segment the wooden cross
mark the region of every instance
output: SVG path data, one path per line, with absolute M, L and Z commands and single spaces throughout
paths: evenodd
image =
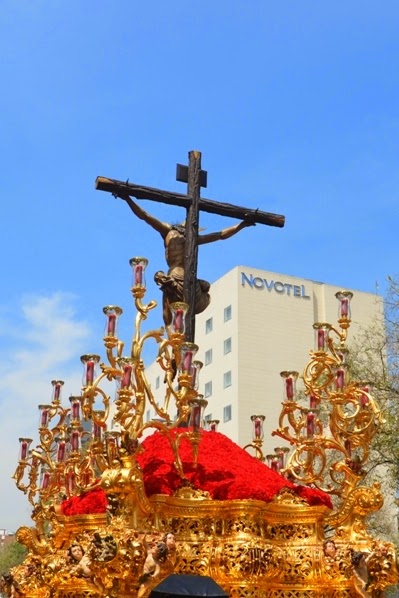
M 207 173 L 201 169 L 201 153 L 197 151 L 189 151 L 189 167 L 177 164 L 177 180 L 187 183 L 187 194 L 185 195 L 144 186 L 119 181 L 103 177 L 97 177 L 95 185 L 96 189 L 109 192 L 120 197 L 132 196 L 138 199 L 145 199 L 185 207 L 187 212 L 185 226 L 186 231 L 185 242 L 184 284 L 183 299 L 189 306 L 186 322 L 186 337 L 188 341 L 194 342 L 195 330 L 195 314 L 194 310 L 197 273 L 199 212 L 203 211 L 276 227 L 283 227 L 285 222 L 284 216 L 206 199 L 200 199 L 200 188 L 207 186 Z

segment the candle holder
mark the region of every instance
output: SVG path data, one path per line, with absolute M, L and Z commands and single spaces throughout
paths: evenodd
M 190 377 L 192 376 L 192 367 L 194 362 L 194 358 L 198 350 L 198 345 L 190 342 L 185 342 L 181 344 L 180 351 L 180 362 L 178 365 L 179 370 L 181 375 L 185 377 L 187 376 Z M 192 379 L 189 380 L 192 382 Z
M 262 450 L 263 440 L 264 437 L 263 426 L 265 419 L 265 415 L 253 415 L 250 417 L 253 427 L 253 438 L 252 442 L 243 447 L 245 451 L 249 449 L 254 449 L 255 455 L 256 458 L 263 462 L 265 461 L 265 457 Z
M 70 417 L 71 423 L 78 424 L 80 424 L 81 416 L 80 412 L 81 410 L 81 397 L 79 396 L 70 396 L 69 398 L 70 404 L 71 402 Z
M 82 356 L 81 357 L 81 361 L 84 367 L 83 372 L 82 385 L 85 387 L 93 385 L 97 377 L 97 365 L 100 361 L 100 356 L 92 354 L 87 354 Z
M 349 327 L 351 319 L 351 308 L 350 304 L 353 297 L 353 293 L 349 291 L 340 291 L 335 294 L 339 304 L 338 311 L 338 321 L 341 328 L 345 328 Z
M 19 460 L 25 462 L 27 459 L 29 455 L 29 449 L 32 442 L 32 439 L 28 438 L 19 438 L 20 445 L 20 449 Z
M 329 334 L 332 327 L 327 323 L 322 323 L 318 322 L 313 324 L 313 327 L 315 331 L 315 352 L 324 352 L 328 351 L 329 345 Z
M 203 397 L 203 395 L 197 395 L 199 396 L 190 400 L 190 409 L 189 424 L 193 429 L 194 432 L 198 432 L 199 430 L 203 428 L 203 414 L 206 407 L 209 403 Z
M 263 415 L 252 415 L 251 418 L 250 418 L 253 424 L 253 442 L 261 440 L 262 441 L 263 441 L 264 435 L 263 424 L 265 420 L 265 416 Z
M 60 404 L 62 398 L 61 395 L 63 384 L 64 386 L 64 381 L 60 380 L 52 380 L 51 383 L 53 387 L 52 399 L 52 403 L 55 404 Z
M 50 422 L 52 406 L 50 405 L 40 405 L 38 406 L 40 415 L 39 416 L 39 429 L 43 430 L 47 428 Z
M 118 324 L 119 318 L 123 312 L 122 308 L 116 306 L 108 305 L 103 308 L 103 312 L 106 316 L 106 320 L 104 334 L 104 340 L 105 346 L 111 348 L 116 345 L 117 341 L 118 333 Z
M 167 328 L 170 341 L 179 344 L 183 341 L 186 329 L 186 318 L 188 311 L 189 305 L 183 302 L 175 302 L 170 305 L 171 315 L 171 323 Z
M 146 288 L 145 274 L 146 268 L 148 264 L 148 260 L 143 257 L 135 257 L 128 260 L 132 268 L 132 291 L 135 298 L 141 298 L 144 296 Z
M 285 446 L 286 447 L 277 447 L 274 449 L 279 461 L 278 468 L 280 472 L 280 473 L 285 469 L 286 459 L 287 456 L 290 451 L 290 448 Z
M 275 454 L 267 454 L 266 457 L 267 464 L 270 468 L 273 471 L 278 472 L 279 470 L 279 457 Z
M 191 386 L 194 390 L 198 391 L 199 385 L 199 375 L 201 370 L 203 366 L 203 362 L 202 362 L 198 360 L 194 360 L 192 363 L 190 372 L 191 376 Z
M 212 432 L 216 432 L 219 430 L 217 429 L 220 422 L 220 420 L 216 419 L 212 419 L 214 420 L 210 420 L 206 421 L 206 426 L 207 430 Z
M 134 359 L 130 357 L 121 357 L 116 360 L 120 369 L 120 376 L 116 380 L 117 386 L 122 390 L 128 391 L 132 389 L 132 383 L 134 379 L 134 368 L 136 363 Z
M 296 382 L 299 374 L 295 371 L 284 371 L 279 374 L 283 378 L 284 384 L 284 400 L 291 401 L 295 400 L 296 392 Z

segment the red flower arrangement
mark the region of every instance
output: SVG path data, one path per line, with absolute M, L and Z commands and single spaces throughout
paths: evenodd
M 201 431 L 197 467 L 194 468 L 192 448 L 188 439 L 182 439 L 179 449 L 179 453 L 186 477 L 194 487 L 209 492 L 211 497 L 216 500 L 253 499 L 268 502 L 283 488 L 291 489 L 311 505 L 324 505 L 332 508 L 330 496 L 322 491 L 294 484 L 241 448 L 221 433 L 215 432 Z M 161 494 L 171 495 L 181 486 L 182 481 L 174 466 L 174 455 L 168 440 L 163 434 L 157 432 L 143 440 L 144 451 L 139 455 L 138 460 L 143 472 L 146 495 Z M 186 431 L 181 429 L 171 432 L 175 433 Z
M 63 515 L 67 516 L 91 514 L 98 514 L 105 513 L 107 508 L 107 498 L 105 492 L 100 488 L 95 488 L 81 495 L 72 497 L 63 501 L 61 504 L 61 511 Z
M 188 439 L 183 438 L 179 448 L 179 453 L 185 475 L 194 487 L 208 492 L 214 500 L 250 499 L 270 502 L 281 489 L 286 488 L 293 491 L 312 506 L 324 505 L 332 509 L 332 503 L 329 495 L 319 490 L 293 483 L 245 451 L 221 433 L 215 432 L 201 431 L 197 467 L 194 467 L 192 447 Z M 168 440 L 164 434 L 157 432 L 143 440 L 143 452 L 136 458 L 142 470 L 147 497 L 156 494 L 172 495 L 182 485 L 182 481 L 174 465 L 174 455 Z M 107 508 L 107 500 L 105 492 L 99 487 L 82 495 L 69 498 L 61 503 L 61 512 L 67 516 L 88 514 L 105 513 Z M 173 434 L 187 432 L 187 428 L 169 432 Z

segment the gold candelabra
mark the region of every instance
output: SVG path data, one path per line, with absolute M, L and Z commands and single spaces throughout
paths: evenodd
M 32 505 L 36 528 L 19 528 L 18 539 L 30 549 L 26 561 L 12 573 L 28 598 L 87 598 L 148 596 L 157 576 L 143 582 L 147 552 L 147 536 L 175 531 L 179 542 L 159 568 L 158 575 L 165 578 L 170 572 L 213 576 L 233 598 L 321 598 L 352 597 L 356 596 L 350 560 L 352 549 L 373 550 L 369 566 L 370 588 L 378 592 L 397 580 L 394 547 L 372 540 L 363 521 L 367 515 L 381 506 L 382 498 L 378 487 L 359 487 L 372 438 L 383 420 L 367 386 L 350 381 L 346 362 L 351 293 L 338 292 L 339 309 L 338 328 L 324 323 L 315 323 L 316 346 L 302 375 L 306 405 L 297 390 L 298 372 L 283 371 L 284 397 L 278 428 L 274 433 L 294 447 L 291 454 L 288 446 L 276 446 L 273 454 L 263 455 L 264 415 L 252 415 L 252 441 L 244 447 L 272 469 L 290 479 L 269 503 L 256 499 L 212 500 L 209 492 L 189 485 L 178 450 L 183 439 L 190 440 L 193 466 L 197 462 L 207 402 L 199 392 L 199 375 L 203 364 L 195 359 L 198 346 L 185 340 L 185 317 L 189 306 L 180 302 L 171 305 L 171 325 L 142 333 L 141 326 L 157 302 L 144 303 L 147 259 L 139 257 L 130 260 L 133 278 L 131 289 L 137 316 L 129 352 L 124 351 L 125 343 L 118 338 L 118 324 L 123 310 L 114 304 L 104 307 L 106 364 L 95 354 L 82 355 L 83 377 L 81 395 L 70 397 L 67 409 L 61 405 L 62 380 L 53 380 L 51 402 L 39 406 L 39 442 L 33 449 L 31 438 L 20 438 L 20 453 L 14 479 Z M 141 441 L 150 429 L 165 436 L 173 452 L 174 466 L 183 482 L 173 495 L 157 494 L 147 497 L 138 457 L 143 448 Z M 63 516 L 60 505 L 101 488 L 105 491 L 108 513 Z M 157 342 L 157 362 L 164 374 L 164 402 L 158 403 L 146 376 L 142 353 L 148 340 Z M 337 496 L 337 504 L 331 511 L 325 503 L 312 506 L 293 490 L 293 480 Z M 334 530 L 338 553 L 327 558 L 322 549 L 325 525 Z M 91 563 L 71 562 L 72 548 L 78 544 Z M 115 400 L 103 389 L 105 381 L 117 384 Z M 209 432 L 217 432 L 218 419 L 205 422 Z M 147 409 L 151 407 L 156 417 L 145 422 Z
M 316 349 L 310 352 L 310 360 L 303 373 L 304 394 L 307 405 L 304 406 L 296 390 L 298 372 L 290 371 L 281 372 L 284 385 L 284 399 L 278 429 L 272 433 L 286 440 L 294 447 L 284 471 L 292 478 L 306 484 L 311 484 L 329 493 L 344 499 L 348 497 L 364 475 L 363 467 L 368 458 L 371 441 L 382 421 L 381 412 L 365 384 L 350 380 L 347 365 L 347 332 L 351 322 L 350 302 L 353 293 L 341 291 L 335 294 L 339 302 L 338 329 L 327 323 L 314 323 Z
M 39 406 L 39 444 L 31 450 L 32 439 L 20 437 L 20 452 L 18 465 L 14 475 L 17 487 L 26 493 L 38 520 L 44 522 L 54 519 L 54 506 L 67 497 L 101 486 L 108 492 L 117 494 L 120 500 L 119 509 L 121 513 L 128 510 L 136 524 L 140 515 L 148 514 L 148 504 L 143 493 L 141 474 L 136 462 L 136 455 L 139 450 L 139 442 L 146 430 L 156 429 L 168 438 L 175 457 L 175 466 L 183 479 L 184 473 L 179 454 L 179 445 L 182 438 L 188 438 L 192 445 L 194 462 L 197 458 L 200 429 L 203 425 L 203 413 L 207 403 L 198 393 L 199 373 L 203 364 L 195 358 L 198 346 L 185 341 L 185 318 L 188 308 L 186 304 L 179 302 L 172 305 L 172 321 L 165 334 L 164 327 L 141 334 L 141 325 L 150 311 L 157 306 L 154 300 L 145 305 L 142 300 L 146 292 L 145 271 L 148 263 L 145 258 L 137 257 L 130 260 L 133 273 L 132 295 L 137 312 L 134 333 L 129 354 L 124 353 L 124 343 L 118 338 L 118 321 L 123 312 L 120 307 L 112 305 L 103 308 L 106 320 L 103 342 L 106 350 L 107 363 L 102 363 L 99 355 L 87 354 L 82 356 L 83 372 L 82 391 L 79 396 L 70 396 L 70 408 L 61 407 L 62 380 L 52 380 L 53 391 L 51 404 Z M 166 388 L 163 406 L 158 404 L 146 376 L 142 355 L 144 346 L 149 339 L 154 339 L 158 345 L 157 361 L 164 372 Z M 101 387 L 104 380 L 115 381 L 117 389 L 115 402 Z M 152 406 L 156 417 L 145 423 L 144 415 L 148 406 Z M 171 431 L 187 424 L 191 427 L 180 434 L 171 434 Z M 108 428 L 112 417 L 113 429 Z

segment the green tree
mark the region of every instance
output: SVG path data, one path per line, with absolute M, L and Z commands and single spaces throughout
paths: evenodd
M 21 563 L 27 555 L 27 551 L 25 547 L 16 541 L 13 541 L 0 550 L 0 575 L 6 573 L 13 567 Z
M 399 436 L 398 432 L 399 414 L 399 279 L 389 277 L 387 292 L 384 301 L 384 317 L 380 320 L 376 320 L 371 327 L 361 332 L 351 343 L 349 361 L 349 367 L 352 378 L 360 381 L 370 386 L 370 391 L 381 407 L 384 423 L 374 438 L 369 460 L 366 469 L 365 483 L 369 484 L 376 481 L 380 483 L 387 507 L 372 519 L 371 526 L 375 535 L 381 535 L 398 544 L 398 523 L 396 515 L 397 508 L 394 503 L 399 487 Z

